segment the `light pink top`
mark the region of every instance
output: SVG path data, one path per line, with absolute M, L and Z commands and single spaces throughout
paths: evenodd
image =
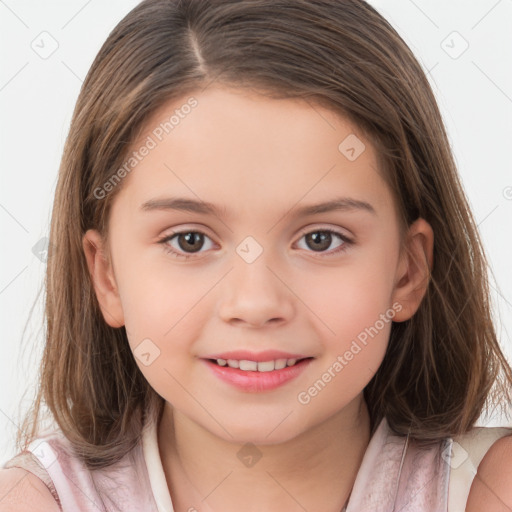
M 3 467 L 23 467 L 43 480 L 61 505 L 63 512 L 97 512 L 101 511 L 144 512 L 174 512 L 173 506 L 158 450 L 156 421 L 152 419 L 144 426 L 142 441 L 118 463 L 102 470 L 89 471 L 73 452 L 67 439 L 57 430 L 47 430 L 29 446 L 29 451 L 19 454 L 5 463 Z M 447 512 L 450 470 L 449 459 L 445 454 L 451 452 L 452 438 L 447 439 L 426 450 L 420 450 L 412 440 L 393 434 L 388 427 L 387 421 L 383 419 L 371 439 L 358 472 L 346 512 L 389 512 L 393 510 L 404 512 Z M 191 505 L 200 510 L 200 503 Z

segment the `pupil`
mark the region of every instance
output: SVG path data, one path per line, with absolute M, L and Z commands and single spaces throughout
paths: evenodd
M 192 249 L 194 249 L 194 244 L 198 241 L 200 242 L 196 248 L 198 251 L 201 247 L 202 238 L 202 234 L 193 232 L 189 232 L 181 235 L 186 240 L 187 248 Z M 187 250 L 186 249 L 186 248 L 180 247 L 183 249 Z M 197 235 L 197 240 L 196 238 Z M 181 246 L 181 242 L 180 245 Z
M 325 249 L 329 247 L 331 242 L 331 233 L 324 231 L 318 231 L 310 234 L 306 236 L 307 240 L 310 241 L 312 240 L 314 243 L 312 247 L 314 250 Z

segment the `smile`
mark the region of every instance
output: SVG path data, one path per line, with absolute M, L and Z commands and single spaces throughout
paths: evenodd
M 309 366 L 314 358 L 309 357 L 300 360 L 294 359 L 285 359 L 257 362 L 248 360 L 202 359 L 203 363 L 204 362 L 217 378 L 245 392 L 258 392 L 272 390 L 277 388 L 297 377 Z

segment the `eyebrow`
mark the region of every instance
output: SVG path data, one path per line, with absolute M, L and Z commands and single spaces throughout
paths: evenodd
M 141 206 L 141 211 L 170 210 L 183 211 L 202 214 L 211 214 L 224 219 L 227 215 L 227 211 L 225 207 L 220 207 L 208 202 L 187 198 L 176 197 L 172 198 L 157 198 L 146 201 Z M 294 209 L 294 216 L 298 217 L 312 215 L 334 211 L 366 211 L 376 216 L 375 208 L 369 202 L 346 197 L 339 197 L 323 202 L 304 206 Z

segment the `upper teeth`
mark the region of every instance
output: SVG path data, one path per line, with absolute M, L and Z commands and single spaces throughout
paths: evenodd
M 292 366 L 296 363 L 297 359 L 280 359 L 262 362 L 257 362 L 248 360 L 216 359 L 217 363 L 222 366 L 227 365 L 232 368 L 237 368 L 246 371 L 258 371 L 263 372 L 276 370 L 284 368 L 287 366 Z

